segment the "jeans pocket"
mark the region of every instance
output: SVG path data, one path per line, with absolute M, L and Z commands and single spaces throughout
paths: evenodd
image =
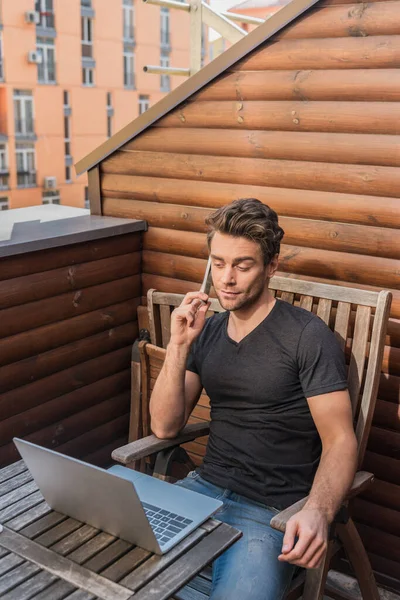
M 200 475 L 197 471 L 193 470 L 188 473 L 186 477 L 191 479 L 194 480 L 198 479 Z

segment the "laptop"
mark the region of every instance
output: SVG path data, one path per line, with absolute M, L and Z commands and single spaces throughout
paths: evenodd
M 55 510 L 160 555 L 168 551 L 205 521 L 222 506 L 223 502 L 116 464 L 106 470 L 17 438 L 13 438 L 16 446 L 48 505 Z

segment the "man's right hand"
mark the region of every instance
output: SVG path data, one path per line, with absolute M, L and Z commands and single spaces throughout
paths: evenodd
M 209 306 L 208 295 L 201 292 L 189 292 L 184 298 L 180 306 L 173 311 L 171 317 L 171 337 L 170 342 L 179 345 L 183 345 L 190 347 L 193 342 L 198 336 L 204 327 L 206 316 Z

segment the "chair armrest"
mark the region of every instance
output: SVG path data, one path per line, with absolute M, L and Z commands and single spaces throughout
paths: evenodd
M 139 459 L 144 458 L 165 449 L 174 447 L 203 436 L 208 435 L 210 427 L 208 421 L 203 423 L 195 423 L 187 425 L 183 428 L 177 437 L 169 439 L 161 439 L 153 435 L 148 436 L 116 449 L 112 453 L 112 459 L 125 465 Z
M 271 527 L 285 533 L 286 523 L 291 517 L 302 509 L 307 502 L 308 496 L 307 496 L 280 512 L 271 519 L 270 523 Z M 366 489 L 367 489 L 374 479 L 374 475 L 371 473 L 360 471 L 356 473 L 356 474 L 352 485 L 346 497 L 347 501 Z

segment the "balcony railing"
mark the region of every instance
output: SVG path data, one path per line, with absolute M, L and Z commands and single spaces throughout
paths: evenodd
M 55 18 L 54 13 L 50 12 L 40 12 L 40 20 L 38 24 L 39 27 L 46 29 L 54 29 L 55 27 Z
M 133 41 L 134 39 L 134 27 L 131 25 L 124 25 L 123 30 L 123 36 L 124 40 L 129 41 Z
M 82 42 L 82 57 L 87 58 L 92 58 L 93 56 L 93 45 L 90 43 Z
M 17 186 L 22 188 L 27 187 L 32 187 L 36 186 L 36 171 L 27 172 L 25 171 L 19 171 L 21 172 L 17 172 Z

